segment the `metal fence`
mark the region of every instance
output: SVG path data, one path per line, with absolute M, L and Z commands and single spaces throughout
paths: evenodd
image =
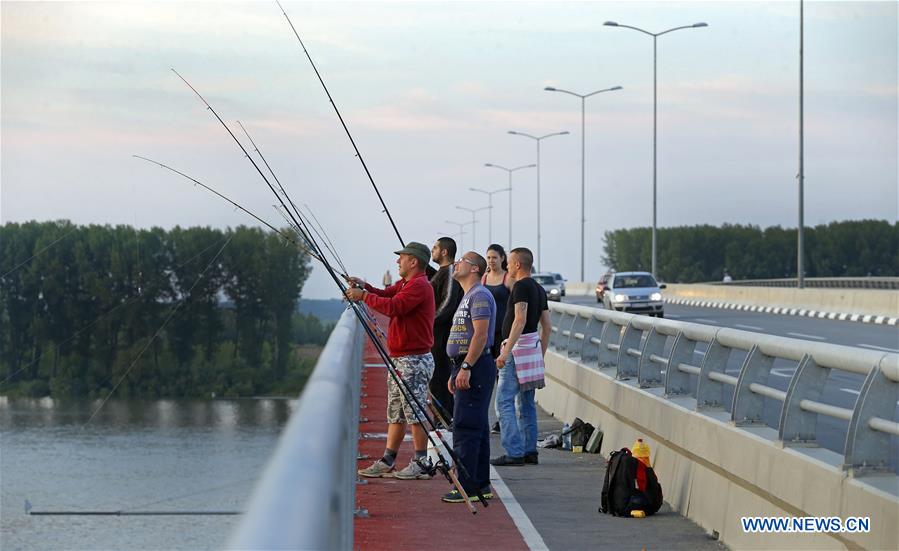
M 854 288 L 899 290 L 899 277 L 842 277 L 840 278 L 804 278 L 804 285 L 808 288 Z M 797 280 L 793 278 L 779 279 L 743 280 L 729 282 L 714 281 L 708 283 L 714 285 L 737 286 L 791 287 L 797 287 Z
M 342 316 L 333 331 L 303 392 L 261 480 L 255 489 L 246 514 L 228 544 L 228 549 L 298 549 L 353 549 L 353 516 L 355 504 L 357 437 L 359 414 L 363 330 L 349 309 Z
M 899 355 L 710 326 L 634 315 L 567 304 L 550 304 L 552 324 L 551 348 L 589 366 L 614 368 L 616 379 L 635 379 L 641 388 L 663 387 L 666 398 L 693 397 L 697 410 L 718 408 L 726 409 L 725 399 L 731 389 L 730 418 L 737 425 L 762 425 L 766 397 L 781 403 L 777 438 L 786 446 L 813 446 L 817 444 L 819 415 L 848 421 L 842 465 L 852 477 L 875 471 L 891 471 L 897 466 L 890 463 L 891 435 L 899 437 L 899 424 L 894 420 L 899 392 Z M 864 376 L 854 408 L 850 409 L 823 402 L 822 395 L 832 369 Z M 769 386 L 768 380 L 777 359 L 793 361 L 796 368 L 785 391 Z M 737 376 L 728 374 L 726 369 L 731 355 L 745 354 Z M 696 348 L 701 342 L 708 346 L 704 350 Z

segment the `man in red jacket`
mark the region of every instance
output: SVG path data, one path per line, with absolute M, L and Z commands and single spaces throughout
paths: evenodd
M 399 375 L 420 405 L 424 406 L 427 402 L 428 384 L 434 370 L 434 362 L 431 352 L 435 311 L 434 293 L 424 271 L 431 257 L 430 250 L 422 243 L 411 242 L 396 253 L 400 281 L 384 289 L 378 289 L 357 278 L 349 278 L 357 287 L 346 290 L 346 298 L 352 301 L 364 301 L 366 305 L 390 318 L 387 347 Z M 426 415 L 414 402 L 410 403 L 388 373 L 388 395 L 387 414 L 388 424 L 387 443 L 384 456 L 369 467 L 358 471 L 360 475 L 368 477 L 395 477 L 401 479 L 430 479 L 431 464 L 427 456 L 427 433 L 418 420 Z M 406 424 L 411 425 L 415 456 L 408 466 L 394 473 L 396 456 L 405 434 Z

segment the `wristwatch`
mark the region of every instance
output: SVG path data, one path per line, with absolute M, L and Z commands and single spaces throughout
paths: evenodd
M 468 371 L 471 369 L 471 365 L 467 362 L 463 362 L 460 367 L 460 369 L 467 371 Z

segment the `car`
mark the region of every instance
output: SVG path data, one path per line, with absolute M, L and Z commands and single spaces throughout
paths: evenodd
M 609 275 L 601 300 L 605 308 L 618 311 L 647 313 L 651 316 L 664 317 L 664 305 L 661 290 L 666 288 L 666 284 L 659 284 L 649 272 L 619 272 Z
M 595 289 L 595 294 L 597 303 L 603 303 L 603 296 L 610 282 L 611 277 L 614 276 L 614 272 L 610 272 L 603 275 L 598 282 Z
M 566 296 L 566 290 L 565 283 L 567 280 L 562 277 L 560 273 L 550 273 L 554 278 L 555 281 L 559 284 L 560 288 L 561 295 L 562 297 Z
M 561 301 L 562 293 L 562 288 L 558 281 L 555 278 L 553 274 L 547 273 L 539 273 L 531 275 L 533 279 L 545 289 L 548 300 L 557 301 Z

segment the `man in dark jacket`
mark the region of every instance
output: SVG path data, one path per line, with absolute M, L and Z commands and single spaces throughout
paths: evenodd
M 440 237 L 431 248 L 431 260 L 440 267 L 430 280 L 434 293 L 436 309 L 433 327 L 434 344 L 431 350 L 434 359 L 435 369 L 429 385 L 430 392 L 445 420 L 451 424 L 454 405 L 453 395 L 448 391 L 447 385 L 452 369 L 449 358 L 446 353 L 446 347 L 452 324 L 454 314 L 464 294 L 461 286 L 452 276 L 452 268 L 457 250 L 456 242 L 451 237 Z

